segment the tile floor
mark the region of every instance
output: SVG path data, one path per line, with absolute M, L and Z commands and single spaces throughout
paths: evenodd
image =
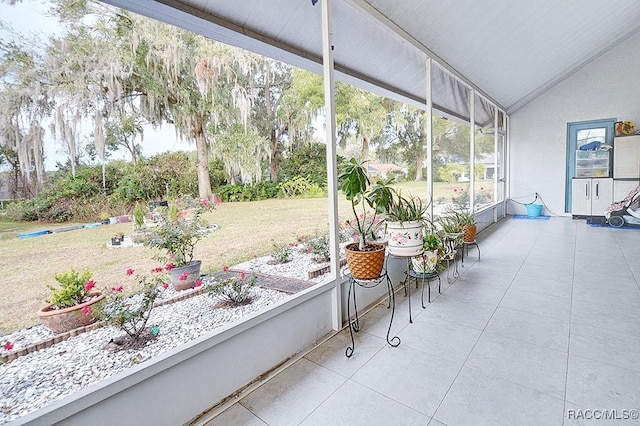
M 640 231 L 589 227 L 584 221 L 553 217 L 550 221 L 505 219 L 477 238 L 483 255 L 479 263 L 474 249 L 466 259 L 460 278 L 449 286 L 443 279 L 443 292 L 422 310 L 418 291 L 412 291 L 413 324 L 408 323 L 408 303 L 402 292 L 398 293 L 392 333 L 403 340 L 397 349 L 386 345 L 385 335 L 390 313 L 383 303 L 361 318 L 361 331 L 357 333 L 355 353 L 349 360 L 343 353 L 350 342 L 348 329 L 337 334 L 206 424 L 213 425 L 450 425 L 640 425 L 637 415 L 640 404 Z M 592 419 L 610 414 L 614 419 Z

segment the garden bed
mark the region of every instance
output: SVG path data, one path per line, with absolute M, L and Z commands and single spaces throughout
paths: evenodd
M 3 396 L 0 402 L 0 423 L 5 423 L 16 419 L 163 353 L 192 341 L 213 330 L 233 323 L 248 315 L 264 310 L 288 298 L 290 294 L 303 290 L 321 281 L 324 277 L 318 277 L 312 282 L 300 279 L 307 270 L 316 266 L 310 255 L 294 251 L 289 263 L 274 265 L 269 264 L 270 257 L 258 258 L 234 268 L 256 273 L 258 280 L 254 291 L 252 303 L 231 307 L 218 298 L 211 298 L 200 289 L 177 292 L 170 289 L 163 290 L 162 298 L 152 312 L 148 325 L 159 327 L 159 335 L 137 348 L 123 348 L 114 343 L 124 334 L 118 329 L 111 326 L 96 325 L 57 336 L 40 326 L 30 327 L 2 337 L 1 341 L 10 341 L 13 345 L 11 352 L 1 348 L 0 355 L 13 361 L 0 365 L 0 391 Z M 234 271 L 204 278 L 204 285 L 212 281 L 217 281 Z M 263 270 L 281 275 L 275 276 L 262 272 Z

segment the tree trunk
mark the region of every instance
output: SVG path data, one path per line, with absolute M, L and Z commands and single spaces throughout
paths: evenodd
M 363 135 L 362 138 L 361 159 L 362 163 L 363 162 L 368 160 L 369 152 L 369 138 Z
M 275 128 L 273 128 L 271 132 L 270 139 L 271 150 L 270 163 L 270 176 L 272 182 L 277 182 L 279 173 L 280 154 L 279 149 L 278 136 Z
M 195 131 L 195 135 L 197 155 L 196 165 L 198 181 L 199 198 L 203 200 L 205 199 L 209 200 L 212 199 L 212 193 L 209 172 L 209 148 L 203 129 L 201 120 L 196 124 Z

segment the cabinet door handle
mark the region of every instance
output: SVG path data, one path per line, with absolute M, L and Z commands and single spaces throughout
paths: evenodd
M 599 183 L 596 183 L 596 198 L 599 198 Z
M 589 196 L 588 187 L 588 183 L 585 183 L 585 197 L 588 198 Z

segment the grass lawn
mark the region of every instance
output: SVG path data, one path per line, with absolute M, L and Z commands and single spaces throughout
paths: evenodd
M 41 230 L 63 225 L 5 222 L 0 220 L 0 267 L 3 273 L 0 295 L 0 336 L 40 322 L 35 313 L 44 303 L 49 294 L 47 284 L 56 285 L 53 275 L 73 267 L 79 269 L 86 267 L 93 271 L 98 288 L 110 288 L 115 285 L 131 283 L 125 277 L 124 271 L 130 267 L 144 272 L 159 265 L 153 258 L 154 251 L 143 247 L 116 248 L 110 249 L 105 245 L 118 231 L 129 235 L 134 227 L 132 223 L 100 226 L 96 228 L 76 230 L 23 239 L 16 238 L 19 233 Z M 328 220 L 327 199 L 275 199 L 254 202 L 224 203 L 206 217 L 210 223 L 218 225 L 219 229 L 201 240 L 196 247 L 195 257 L 202 260 L 202 273 L 217 272 L 224 265 L 233 265 L 256 256 L 267 255 L 273 251 L 273 244 L 281 245 L 295 241 L 297 236 L 326 233 Z M 341 218 L 347 218 L 350 206 L 340 197 Z

